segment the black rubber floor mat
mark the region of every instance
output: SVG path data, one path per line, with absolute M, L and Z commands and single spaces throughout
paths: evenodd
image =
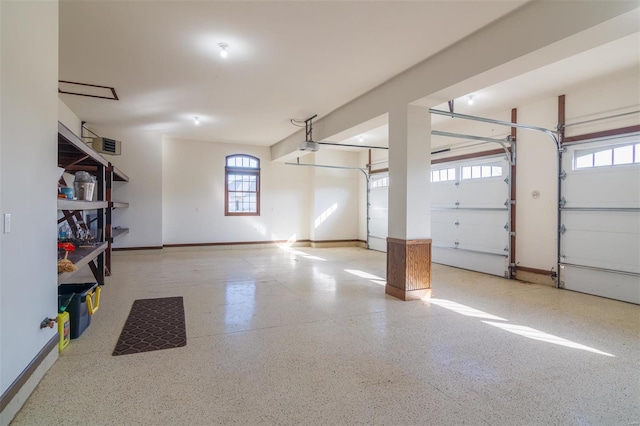
M 144 299 L 135 300 L 112 355 L 114 356 L 181 347 L 186 345 L 186 332 L 183 297 L 168 297 L 166 298 Z

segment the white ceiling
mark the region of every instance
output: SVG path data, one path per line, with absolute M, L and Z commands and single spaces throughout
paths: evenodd
M 61 98 L 79 117 L 90 125 L 157 132 L 175 137 L 269 146 L 298 130 L 289 121 L 317 114 L 321 117 L 399 73 L 519 7 L 527 1 L 344 1 L 336 2 L 314 1 L 74 1 L 60 0 L 59 79 L 115 87 L 121 100 L 113 101 L 61 94 Z M 218 46 L 222 42 L 229 44 L 229 58 L 221 59 Z M 193 125 L 194 116 L 200 117 L 201 125 Z
M 350 2 L 191 1 L 141 2 L 60 0 L 60 79 L 115 87 L 121 100 L 115 101 L 61 95 L 64 102 L 83 120 L 93 125 L 157 132 L 174 137 L 269 146 L 297 131 L 289 119 L 304 119 L 314 114 L 321 117 L 415 64 L 522 5 L 525 1 L 490 1 Z M 637 33 L 472 93 L 476 102 L 470 107 L 464 97 L 456 99 L 456 112 L 478 115 L 507 110 L 540 99 L 561 94 L 572 87 L 615 73 L 637 72 L 640 65 L 640 35 Z M 381 146 L 388 146 L 386 116 L 382 116 L 328 139 L 335 142 Z M 433 95 L 424 101 L 425 105 L 459 96 L 459 88 L 450 88 Z M 219 55 L 219 42 L 229 43 L 229 57 L 223 60 Z M 445 117 L 434 116 L 432 124 L 436 128 Z M 200 117 L 201 125 L 194 126 L 193 116 Z M 448 109 L 445 102 L 435 108 Z M 441 142 L 436 139 L 433 143 L 436 149 Z
M 474 98 L 474 103 L 469 106 L 467 95 L 455 99 L 454 90 L 444 90 L 425 100 L 425 105 L 437 97 L 443 100 L 454 98 L 455 112 L 465 114 L 480 116 L 489 116 L 493 113 L 508 111 L 519 106 L 539 100 L 564 94 L 574 87 L 592 83 L 604 77 L 610 78 L 623 77 L 627 75 L 640 75 L 640 34 L 636 33 L 595 48 L 488 87 L 470 93 Z M 358 129 L 351 129 L 329 138 L 333 141 L 355 144 L 363 144 L 377 146 L 388 146 L 388 125 L 379 122 L 386 121 L 386 117 L 378 117 L 369 124 L 365 123 Z M 452 145 L 452 139 L 434 137 L 431 144 L 434 149 Z M 439 128 L 451 121 L 448 117 L 432 115 L 432 128 Z M 448 111 L 447 101 L 433 108 Z M 525 123 L 532 125 L 541 125 L 538 123 Z M 362 135 L 364 142 L 359 142 Z M 640 103 L 640 92 L 637 99 Z M 508 134 L 508 128 L 503 133 Z

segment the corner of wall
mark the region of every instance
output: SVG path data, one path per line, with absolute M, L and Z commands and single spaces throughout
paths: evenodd
M 64 125 L 75 134 L 78 136 L 81 136 L 82 130 L 82 123 L 80 118 L 65 104 L 63 100 L 59 96 L 58 101 L 58 121 Z

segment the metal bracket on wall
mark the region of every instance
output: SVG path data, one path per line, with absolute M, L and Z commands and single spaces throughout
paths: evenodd
M 562 197 L 559 204 L 561 208 L 564 208 L 565 207 L 567 202 L 565 198 L 566 197 Z
M 567 176 L 567 174 L 565 170 L 563 170 L 559 177 L 561 178 L 559 179 L 565 180 Z
M 562 224 L 559 229 L 559 231 L 563 236 L 566 232 L 566 228 L 564 224 Z

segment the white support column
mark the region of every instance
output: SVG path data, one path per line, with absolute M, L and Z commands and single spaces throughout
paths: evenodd
M 389 194 L 389 218 L 387 248 L 387 278 L 386 293 L 404 300 L 411 300 L 430 296 L 431 254 L 431 242 L 430 145 L 431 119 L 427 108 L 409 105 L 400 105 L 389 110 L 389 177 L 390 181 Z
M 406 239 L 422 239 L 431 237 L 430 214 L 431 201 L 430 192 L 430 143 L 431 119 L 427 108 L 409 105 L 405 105 L 394 109 L 389 113 L 389 175 L 390 179 L 389 198 L 389 230 L 388 235 L 393 238 Z

